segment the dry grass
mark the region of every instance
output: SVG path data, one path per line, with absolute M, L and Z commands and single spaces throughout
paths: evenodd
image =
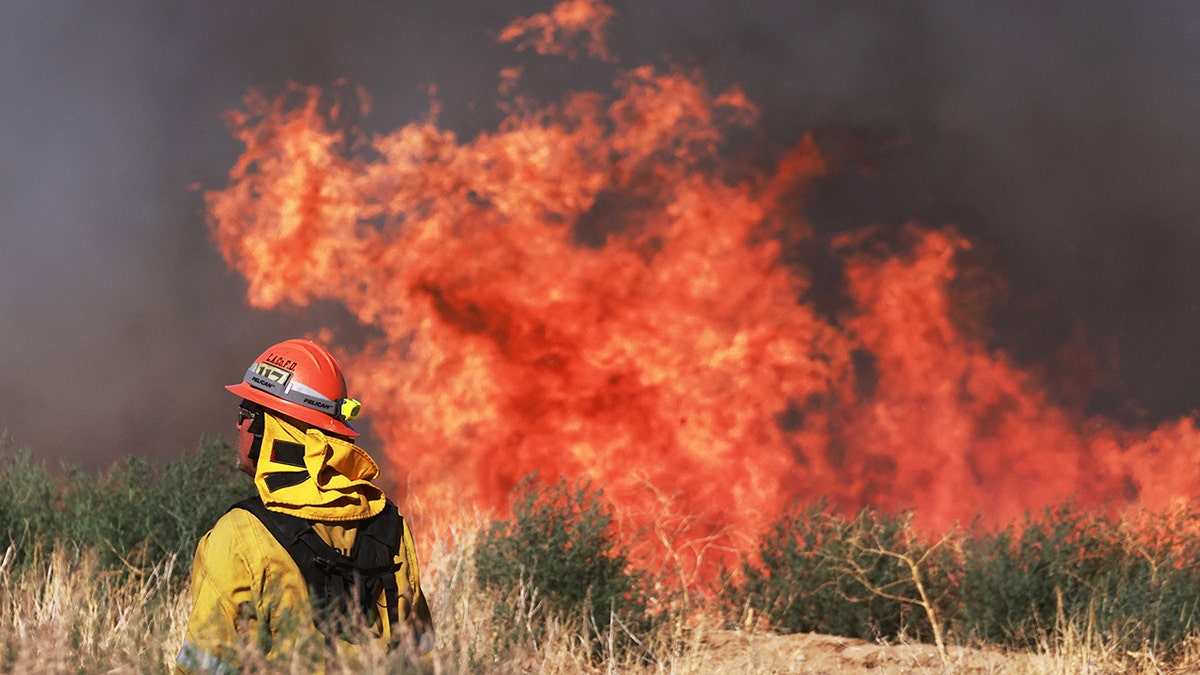
M 0 572 L 0 664 L 6 672 L 71 673 L 88 672 L 153 672 L 165 670 L 167 645 L 181 635 L 188 611 L 186 594 L 167 592 L 167 582 L 174 564 L 174 557 L 164 561 L 145 574 L 126 574 L 100 570 L 90 552 L 61 547 L 48 554 L 40 547 L 30 552 L 32 561 L 22 574 L 5 565 Z M 11 546 L 5 560 L 12 560 Z
M 414 663 L 404 655 L 369 654 L 352 668 L 334 658 L 329 670 L 371 673 L 635 673 L 658 674 L 863 672 L 868 673 L 1012 673 L 1034 675 L 1089 673 L 1165 673 L 1200 672 L 1200 643 L 1185 644 L 1171 666 L 1151 652 L 1119 652 L 1103 644 L 1087 626 L 1060 625 L 1055 638 L 1032 653 L 1015 654 L 951 645 L 944 663 L 931 645 L 907 644 L 882 645 L 815 635 L 775 635 L 759 630 L 726 630 L 717 618 L 719 611 L 697 611 L 689 618 L 664 623 L 651 635 L 634 635 L 636 648 L 617 650 L 614 633 L 599 635 L 600 653 L 593 651 L 595 632 L 580 623 L 543 615 L 535 592 L 523 588 L 502 599 L 486 594 L 476 584 L 471 558 L 475 534 L 468 527 L 424 544 L 425 580 L 437 624 L 439 648 L 433 657 Z M 170 670 L 183 635 L 190 602 L 185 584 L 169 583 L 175 559 L 165 559 L 147 573 L 103 571 L 89 552 L 63 547 L 48 553 L 41 547 L 28 553 L 33 563 L 14 570 L 11 548 L 0 566 L 0 671 L 18 673 L 156 673 Z M 279 672 L 278 664 L 270 669 L 249 648 L 245 655 L 253 670 Z M 312 672 L 311 662 L 296 658 L 283 671 Z M 499 636 L 509 636 L 506 650 L 498 650 Z M 497 603 L 506 603 L 505 611 L 496 613 Z

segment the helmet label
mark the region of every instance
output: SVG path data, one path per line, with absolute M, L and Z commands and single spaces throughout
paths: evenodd
M 307 406 L 321 411 L 331 415 L 333 414 L 334 404 L 326 399 L 316 399 L 305 396 L 301 396 L 301 402 Z
M 297 362 L 277 354 L 271 353 L 265 358 L 264 362 L 278 367 L 290 372 L 294 372 L 298 364 Z
M 278 386 L 286 386 L 293 373 L 273 366 L 265 362 L 262 362 L 255 365 L 251 379 L 253 384 L 259 385 L 268 390 L 273 390 Z

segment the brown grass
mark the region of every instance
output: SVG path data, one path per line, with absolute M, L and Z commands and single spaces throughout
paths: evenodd
M 664 623 L 652 635 L 634 635 L 636 648 L 617 650 L 615 634 L 599 635 L 600 654 L 592 652 L 592 631 L 583 624 L 544 614 L 532 589 L 516 589 L 504 599 L 489 595 L 477 587 L 471 559 L 475 534 L 468 527 L 423 545 L 424 577 L 438 629 L 439 648 L 432 657 L 413 663 L 404 654 L 367 654 L 365 662 L 350 666 L 333 657 L 328 670 L 369 673 L 630 673 L 695 675 L 717 673 L 1011 673 L 1030 675 L 1089 673 L 1167 673 L 1200 672 L 1200 642 L 1185 644 L 1181 656 L 1168 666 L 1153 652 L 1120 652 L 1104 645 L 1086 625 L 1059 625 L 1055 639 L 1031 653 L 1005 653 L 997 649 L 950 645 L 943 660 L 934 646 L 904 643 L 885 645 L 819 635 L 776 635 L 759 628 L 730 629 L 721 625 L 719 609 L 700 606 L 690 617 Z M 0 671 L 18 673 L 168 673 L 181 642 L 190 605 L 186 584 L 167 584 L 176 563 L 171 557 L 144 573 L 101 570 L 91 553 L 64 546 L 49 552 L 40 547 L 28 552 L 33 562 L 16 571 L 11 548 L 0 564 Z M 247 646 L 246 661 L 254 671 L 267 671 L 260 656 Z M 282 670 L 312 673 L 312 664 L 297 657 Z M 498 635 L 514 635 L 518 636 L 504 652 L 496 649 Z M 499 615 L 494 608 L 503 601 L 509 604 Z

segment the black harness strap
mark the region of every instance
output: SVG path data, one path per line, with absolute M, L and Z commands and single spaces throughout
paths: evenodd
M 394 634 L 398 630 L 399 602 L 395 573 L 401 569 L 403 563 L 392 563 L 399 549 L 402 520 L 395 505 L 389 500 L 380 514 L 360 522 L 353 550 L 348 557 L 325 543 L 306 519 L 267 509 L 258 496 L 240 501 L 231 507 L 244 509 L 257 517 L 295 561 L 308 586 L 317 627 L 329 637 L 333 632 L 349 639 L 342 621 L 353 612 L 359 613 L 370 623 L 375 598 L 384 593 L 389 623 Z

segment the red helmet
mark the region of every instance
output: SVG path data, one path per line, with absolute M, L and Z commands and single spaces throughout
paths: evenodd
M 347 397 L 345 381 L 338 363 L 326 349 L 317 343 L 307 339 L 291 339 L 270 347 L 248 368 L 242 382 L 225 388 L 243 398 L 326 431 L 353 438 L 360 434 L 346 422 L 356 418 L 362 406 L 357 400 Z

